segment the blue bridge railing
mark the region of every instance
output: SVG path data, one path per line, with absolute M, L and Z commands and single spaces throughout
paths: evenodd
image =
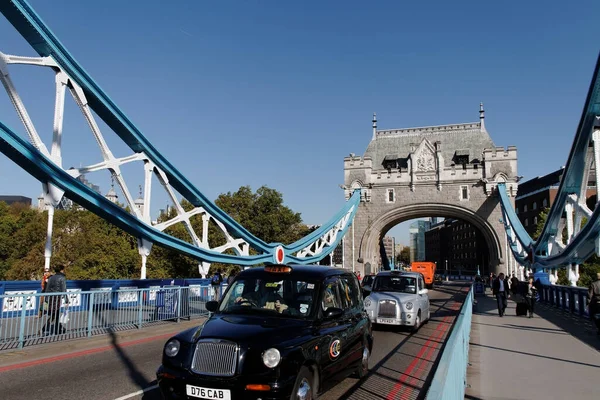
M 0 295 L 0 350 L 12 349 L 55 341 L 93 336 L 122 330 L 137 329 L 163 321 L 173 321 L 178 322 L 182 319 L 191 319 L 209 315 L 205 307 L 206 302 L 213 299 L 212 288 L 208 285 L 191 285 L 185 287 L 170 285 L 145 288 L 123 287 L 115 291 L 110 287 L 87 291 L 73 290 L 63 293 L 13 293 Z M 221 292 L 226 288 L 223 284 Z
M 472 316 L 473 298 L 473 287 L 471 287 L 463 304 L 454 326 L 445 346 L 426 397 L 427 400 L 438 400 L 445 399 L 450 400 L 459 399 L 463 399 L 465 395 L 466 377 L 469 355 L 469 346 Z
M 540 298 L 540 302 L 548 304 L 573 314 L 583 317 L 589 317 L 589 311 L 587 307 L 587 298 L 588 292 L 587 288 L 569 286 L 553 285 L 542 285 L 542 288 L 539 292 Z

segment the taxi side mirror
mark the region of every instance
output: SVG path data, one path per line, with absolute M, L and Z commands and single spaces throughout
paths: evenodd
M 338 318 L 342 316 L 344 312 L 341 308 L 333 307 L 329 307 L 324 313 L 324 318 L 327 319 L 334 319 Z
M 210 312 L 214 312 L 217 311 L 218 307 L 218 302 L 216 301 L 207 301 L 205 305 L 206 310 Z
M 425 289 L 421 289 L 419 292 L 420 295 L 423 295 L 428 293 L 428 289 L 424 288 Z

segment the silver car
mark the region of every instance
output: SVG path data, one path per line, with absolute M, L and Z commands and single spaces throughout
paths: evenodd
M 388 271 L 378 273 L 373 283 L 371 293 L 364 299 L 364 306 L 372 323 L 405 326 L 411 326 L 416 331 L 424 321 L 428 321 L 430 317 L 430 305 L 428 293 L 422 274 L 414 272 Z

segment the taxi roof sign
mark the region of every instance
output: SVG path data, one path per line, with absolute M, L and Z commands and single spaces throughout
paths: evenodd
M 282 265 L 272 265 L 270 266 L 265 266 L 264 270 L 266 271 L 264 272 L 279 273 L 288 273 L 292 272 L 292 268 L 288 266 Z

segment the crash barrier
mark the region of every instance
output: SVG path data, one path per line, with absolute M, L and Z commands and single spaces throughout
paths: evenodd
M 204 305 L 214 297 L 211 285 L 195 285 L 184 287 L 166 285 L 162 287 L 144 288 L 121 288 L 117 290 L 107 288 L 88 291 L 72 290 L 62 293 L 29 293 L 0 295 L 0 350 L 18 348 L 55 341 L 113 333 L 120 330 L 137 329 L 163 321 L 171 321 L 178 322 L 182 319 L 191 319 L 209 315 Z M 226 285 L 221 286 L 222 295 Z
M 471 327 L 473 300 L 473 287 L 471 287 L 464 302 L 446 343 L 426 397 L 427 400 L 454 399 L 463 399 L 465 395 L 466 380 L 466 376 L 469 357 L 469 344 Z
M 541 289 L 539 291 L 539 302 L 551 305 L 575 315 L 583 317 L 589 317 L 589 310 L 587 306 L 587 301 L 588 289 L 579 287 L 555 285 L 541 285 Z

